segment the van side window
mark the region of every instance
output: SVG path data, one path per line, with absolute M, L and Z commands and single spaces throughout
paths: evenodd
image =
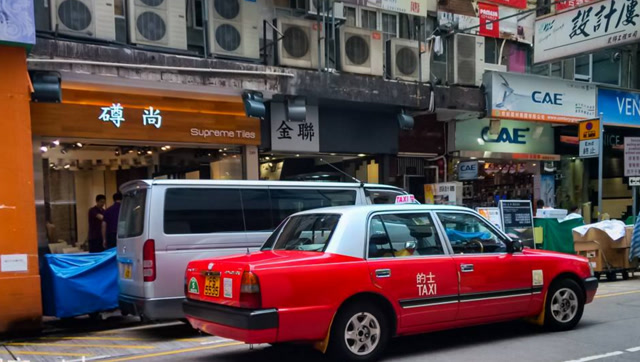
M 241 232 L 245 231 L 243 219 L 240 190 L 236 189 L 216 188 L 171 188 L 166 190 L 164 217 L 164 234 L 194 234 L 224 232 Z
M 354 190 L 324 190 L 302 189 L 298 190 L 286 189 L 270 189 L 274 223 L 278 224 L 287 217 L 297 212 L 317 208 L 334 206 L 355 205 L 357 192 Z
M 269 196 L 269 190 L 265 189 L 241 189 L 242 201 L 246 227 L 246 231 L 271 231 L 274 226 L 272 220 L 271 208 Z

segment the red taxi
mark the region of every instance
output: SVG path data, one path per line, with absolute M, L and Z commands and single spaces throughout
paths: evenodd
M 598 283 L 586 258 L 577 256 L 523 248 L 519 241 L 513 241 L 475 212 L 466 208 L 430 205 L 377 205 L 319 209 L 292 215 L 277 228 L 259 252 L 190 262 L 186 271 L 184 312 L 192 326 L 207 333 L 255 344 L 262 343 L 307 342 L 341 360 L 373 360 L 379 357 L 391 337 L 522 318 L 530 318 L 554 331 L 574 328 L 581 318 L 585 304 L 593 300 Z

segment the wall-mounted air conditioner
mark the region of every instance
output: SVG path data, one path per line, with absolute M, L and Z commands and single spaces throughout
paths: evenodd
M 383 40 L 381 32 L 367 29 L 346 26 L 342 26 L 339 30 L 340 54 L 339 52 L 340 68 L 343 72 L 383 76 Z
M 455 34 L 453 41 L 452 64 L 449 64 L 449 72 L 450 70 L 449 82 L 452 84 L 474 86 L 480 86 L 482 83 L 482 77 L 484 70 L 485 39 L 479 36 L 463 34 Z
M 420 57 L 420 45 L 418 41 L 398 38 L 392 38 L 387 41 L 386 58 L 386 72 L 388 77 L 392 79 L 411 81 L 430 81 L 430 52 L 423 52 Z M 421 67 L 422 79 L 420 79 L 420 63 Z M 422 43 L 422 48 L 426 47 L 425 43 Z
M 50 4 L 52 30 L 67 34 L 93 37 L 108 40 L 116 40 L 116 33 L 114 7 L 114 0 L 52 0 Z
M 507 66 L 505 65 L 494 64 L 486 63 L 478 63 L 478 64 L 479 69 L 477 71 L 483 74 L 487 71 L 507 72 Z
M 129 37 L 131 43 L 165 47 L 180 49 L 187 49 L 186 1 L 187 0 L 128 0 Z
M 261 20 L 259 12 L 259 3 L 255 1 L 245 0 L 209 0 L 209 49 L 213 54 L 252 59 L 260 59 L 260 38 Z
M 344 9 L 344 3 L 331 0 L 308 0 L 308 15 L 315 17 L 324 15 L 323 12 L 323 1 L 324 1 L 324 11 L 327 17 L 331 17 L 333 15 L 336 19 L 345 20 Z
M 322 30 L 318 31 L 318 25 L 316 21 L 296 18 L 283 17 L 274 20 L 274 25 L 283 36 L 281 39 L 278 33 L 274 33 L 274 39 L 280 39 L 277 43 L 276 50 L 276 56 L 277 64 L 281 66 L 315 69 L 319 66 L 319 57 L 324 61 L 324 42 L 322 42 L 318 48 L 318 42 L 319 36 L 322 36 Z

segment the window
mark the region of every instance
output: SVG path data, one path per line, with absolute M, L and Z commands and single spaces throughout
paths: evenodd
M 124 0 L 115 0 L 114 3 L 114 15 L 124 17 L 125 15 Z
M 127 238 L 140 236 L 143 232 L 144 229 L 147 189 L 140 189 L 124 193 L 118 223 L 118 238 Z
M 272 250 L 296 250 L 321 252 L 325 250 L 338 223 L 340 216 L 333 214 L 312 214 L 292 217 L 285 225 L 274 245 Z
M 561 78 L 563 77 L 563 68 L 561 60 L 560 62 L 556 62 L 548 64 L 533 65 L 531 69 L 531 73 L 539 75 L 546 76 Z
M 203 29 L 203 0 L 192 0 L 188 3 L 190 3 L 190 11 L 188 23 L 195 29 Z
M 241 202 L 240 190 L 236 189 L 177 188 L 166 190 L 164 216 L 164 234 L 194 234 L 224 232 L 239 232 L 245 230 L 244 226 Z
M 494 38 L 485 37 L 485 63 L 492 64 L 501 64 L 498 60 L 499 55 L 499 51 L 498 40 Z
M 283 189 L 271 189 L 271 198 L 273 217 L 274 223 L 278 224 L 287 217 L 297 212 L 317 208 L 335 206 L 354 205 L 356 201 L 356 190 L 321 190 L 303 189 L 299 190 Z
M 266 189 L 242 189 L 241 191 L 242 203 L 246 228 L 247 231 L 270 231 L 273 227 L 269 191 Z
M 620 68 L 621 70 L 620 55 L 616 56 L 619 51 L 613 50 L 606 50 L 587 55 L 583 55 L 575 58 L 575 75 L 574 79 L 582 81 L 602 83 L 614 85 L 620 85 Z
M 382 29 L 384 44 L 390 39 L 398 36 L 398 19 L 397 15 L 393 14 L 386 13 L 382 13 Z
M 344 6 L 344 15 L 346 19 L 346 23 L 344 23 L 348 26 L 355 27 L 357 26 L 356 18 L 357 20 L 356 11 L 357 9 L 353 7 L 348 6 Z
M 575 58 L 575 80 L 580 80 L 589 82 L 591 79 L 590 55 L 584 55 Z
M 490 253 L 506 252 L 506 244 L 486 223 L 478 217 L 474 215 L 462 213 L 438 213 L 438 216 L 445 229 L 446 234 L 455 254 L 467 254 Z
M 373 30 L 378 30 L 377 23 L 377 12 L 372 10 L 361 9 L 361 23 L 360 27 Z
M 396 196 L 402 195 L 406 194 L 402 192 L 394 190 L 378 190 L 366 188 L 364 193 L 369 200 L 371 204 L 395 204 Z
M 439 255 L 444 254 L 444 250 L 440 241 L 436 230 L 429 214 L 425 213 L 412 213 L 410 214 L 393 214 L 377 215 L 371 219 L 369 227 L 369 235 L 368 258 L 397 257 Z

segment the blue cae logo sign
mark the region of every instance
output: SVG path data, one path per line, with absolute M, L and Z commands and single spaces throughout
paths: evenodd
M 559 93 L 553 93 L 537 91 L 533 91 L 532 96 L 531 95 L 533 102 L 538 103 L 545 104 L 562 105 L 563 99 L 562 100 L 563 94 Z
M 489 131 L 489 127 L 483 127 L 481 134 L 482 139 L 486 142 L 495 143 L 526 144 L 526 141 L 524 139 L 526 136 L 525 132 L 529 132 L 531 130 L 528 128 L 514 128 L 512 132 L 507 128 L 502 128 L 496 138 L 490 138 Z

